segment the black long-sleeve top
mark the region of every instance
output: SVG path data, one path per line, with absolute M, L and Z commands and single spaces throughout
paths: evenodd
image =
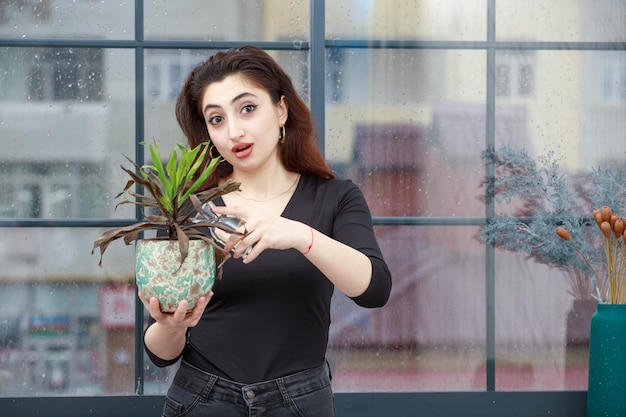
M 330 308 L 334 285 L 296 249 L 265 251 L 250 264 L 243 264 L 240 259 L 229 259 L 223 266 L 223 278 L 214 284 L 214 294 L 198 324 L 188 330 L 187 343 L 181 355 L 188 362 L 201 369 L 227 379 L 244 383 L 253 383 L 276 378 L 321 365 L 325 360 L 330 320 Z M 381 307 L 387 302 L 391 288 L 391 276 L 374 235 L 370 211 L 360 189 L 351 180 L 323 179 L 309 175 L 302 175 L 297 188 L 282 214 L 283 217 L 303 222 L 323 233 L 364 253 L 372 262 L 372 278 L 369 286 L 363 294 L 352 299 L 359 305 L 370 308 Z M 147 350 L 148 355 L 157 366 L 168 366 L 179 360 L 164 361 Z M 223 204 L 222 200 L 216 200 L 217 205 Z

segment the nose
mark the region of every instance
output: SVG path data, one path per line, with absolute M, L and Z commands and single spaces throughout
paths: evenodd
M 232 117 L 228 119 L 228 122 L 229 136 L 231 140 L 237 140 L 242 137 L 244 136 L 244 130 L 241 124 L 236 118 Z

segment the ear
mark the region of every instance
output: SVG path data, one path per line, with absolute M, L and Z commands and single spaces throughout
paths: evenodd
M 279 118 L 279 124 L 283 126 L 286 122 L 288 118 L 288 105 L 285 96 L 283 95 L 280 99 L 276 106 L 278 118 Z

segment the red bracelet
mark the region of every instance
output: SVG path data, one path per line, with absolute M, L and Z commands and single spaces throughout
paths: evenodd
M 312 227 L 310 226 L 309 226 L 311 233 L 311 241 L 306 250 L 307 251 L 302 252 L 303 255 L 305 255 L 309 253 L 313 245 L 314 241 L 314 232 Z

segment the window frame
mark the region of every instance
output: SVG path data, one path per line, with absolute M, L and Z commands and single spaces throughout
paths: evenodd
M 531 416 L 548 414 L 581 417 L 585 415 L 586 391 L 530 392 L 503 392 L 495 390 L 495 287 L 494 246 L 486 246 L 486 300 L 485 311 L 487 326 L 485 345 L 486 355 L 486 391 L 477 392 L 363 393 L 339 393 L 335 395 L 338 415 L 344 417 L 356 416 L 363 417 L 386 415 L 416 416 L 420 415 L 455 416 L 471 411 L 473 415 L 498 416 L 515 410 L 515 416 Z M 536 51 L 541 50 L 563 50 L 626 51 L 626 42 L 498 42 L 495 36 L 495 0 L 487 0 L 487 35 L 485 41 L 417 41 L 361 40 L 328 40 L 325 36 L 325 0 L 310 0 L 310 42 L 248 42 L 263 48 L 273 50 L 308 50 L 310 64 L 309 85 L 325 85 L 325 65 L 327 48 L 470 49 L 486 51 L 487 61 L 486 86 L 486 149 L 495 144 L 496 52 L 502 50 Z M 143 305 L 137 301 L 135 311 L 136 320 L 135 345 L 135 395 L 124 396 L 46 397 L 0 397 L 0 408 L 9 415 L 84 416 L 141 416 L 156 415 L 162 407 L 164 396 L 143 395 L 143 350 L 141 329 L 144 321 Z M 143 0 L 135 0 L 135 40 L 102 40 L 11 38 L 0 38 L 0 47 L 64 47 L 121 48 L 134 50 L 136 72 L 135 87 L 136 107 L 135 153 L 137 162 L 142 165 L 143 150 L 140 144 L 144 136 L 144 52 L 148 49 L 220 49 L 238 45 L 243 42 L 211 41 L 156 41 L 144 40 L 143 27 Z M 449 226 L 482 226 L 494 215 L 494 203 L 487 203 L 484 217 L 468 218 L 375 217 L 374 225 Z M 0 219 L 0 228 L 31 227 L 112 227 L 130 224 L 135 220 L 77 219 Z M 325 133 L 325 88 L 309 89 L 310 105 L 320 131 Z M 485 169 L 485 176 L 488 180 L 494 176 L 493 167 L 488 165 Z M 323 133 L 320 138 L 320 149 L 326 149 Z
M 457 417 L 468 414 L 485 417 L 500 417 L 504 415 L 525 416 L 553 415 L 575 417 L 585 417 L 586 399 L 586 392 L 480 392 L 414 393 L 335 393 L 335 404 L 338 417 L 392 417 L 396 416 L 413 417 L 423 416 L 438 417 Z M 0 398 L 0 406 L 5 414 L 13 416 L 80 417 L 88 416 L 93 417 L 153 417 L 160 414 L 164 401 L 164 396 L 136 396 L 78 397 L 58 397 Z

